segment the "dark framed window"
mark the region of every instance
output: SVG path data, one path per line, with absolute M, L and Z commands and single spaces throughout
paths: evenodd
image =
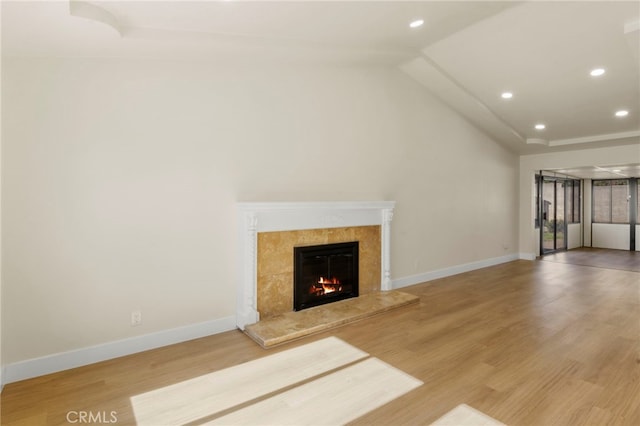
M 614 180 L 594 180 L 592 187 L 592 201 L 593 205 L 592 214 L 592 222 L 597 223 L 630 224 L 629 207 L 629 180 L 625 179 L 616 179 Z
M 580 200 L 581 192 L 581 185 L 580 180 L 568 180 L 566 183 L 566 192 L 567 212 L 566 219 L 568 223 L 580 223 L 581 205 Z
M 535 211 L 534 218 L 535 228 L 538 229 L 540 228 L 540 186 L 541 176 L 538 174 L 536 174 L 535 179 Z
M 640 177 L 636 182 L 636 205 L 637 203 L 636 210 L 636 224 L 640 224 Z M 637 245 L 640 242 L 636 242 Z

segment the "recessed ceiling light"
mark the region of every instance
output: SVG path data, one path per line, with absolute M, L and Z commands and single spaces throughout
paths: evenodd
M 616 173 L 621 172 L 621 169 L 613 169 L 612 172 Z
M 537 124 L 534 126 L 536 130 L 544 130 L 546 127 L 546 125 L 539 123 L 541 124 Z
M 603 75 L 605 73 L 605 69 L 601 68 L 594 68 L 590 73 L 590 75 L 595 77 Z
M 413 21 L 408 25 L 412 28 L 416 28 L 421 26 L 424 24 L 424 20 L 422 19 L 418 19 Z
M 509 92 L 503 92 L 501 95 L 502 98 L 505 99 L 511 99 L 513 97 L 513 93 Z
M 626 110 L 620 110 L 615 113 L 615 116 L 620 117 L 624 117 L 628 115 L 630 113 Z

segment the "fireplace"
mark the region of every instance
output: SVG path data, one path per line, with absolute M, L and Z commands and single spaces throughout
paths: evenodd
M 298 247 L 294 247 L 294 310 L 296 311 L 357 296 L 359 291 L 359 242 L 350 242 Z
M 243 202 L 238 204 L 237 219 L 239 241 L 236 254 L 238 259 L 236 287 L 237 295 L 236 326 L 243 331 L 246 325 L 257 323 L 261 319 L 291 312 L 293 305 L 293 247 L 349 241 L 359 241 L 359 296 L 373 292 L 391 290 L 390 249 L 391 225 L 395 201 L 349 201 L 321 202 Z

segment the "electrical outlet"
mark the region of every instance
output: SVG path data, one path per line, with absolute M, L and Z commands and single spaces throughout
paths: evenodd
M 136 310 L 131 312 L 131 326 L 137 326 L 141 324 L 142 322 L 142 315 L 140 310 Z

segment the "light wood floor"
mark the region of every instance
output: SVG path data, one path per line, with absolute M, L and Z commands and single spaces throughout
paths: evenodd
M 354 421 L 359 425 L 426 425 L 461 403 L 465 403 L 508 425 L 640 425 L 640 272 L 546 261 L 516 261 L 402 289 L 420 297 L 419 303 L 265 351 L 238 330 L 72 370 L 7 385 L 2 394 L 2 426 L 67 424 L 65 414 L 71 410 L 117 412 L 118 425 L 136 424 L 128 397 L 333 335 L 423 381 L 425 385 Z
M 640 272 L 640 252 L 636 251 L 622 250 L 615 250 L 596 248 L 583 247 L 576 249 L 549 254 L 541 258 L 542 260 L 603 268 L 614 269 L 619 269 L 631 271 Z

